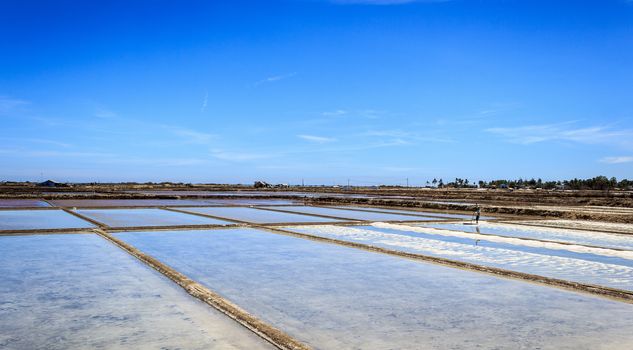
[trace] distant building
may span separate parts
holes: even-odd
[[[264,181],[255,181],[254,184],[254,188],[268,188],[272,187],[271,185]]]
[[[67,185],[62,183],[60,183],[50,180],[46,180],[46,181],[39,183],[38,182],[38,186],[43,187],[67,187]]]

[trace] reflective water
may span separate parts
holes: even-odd
[[[91,228],[95,226],[90,223],[78,218],[61,210],[0,210],[0,230],[20,230],[43,229],[79,228]]]
[[[287,196],[313,198],[318,197],[331,197],[354,198],[377,198],[400,199],[410,199],[414,198],[410,196],[392,195],[368,194],[346,193],[311,192],[289,191],[272,191],[268,190],[258,191],[243,191],[239,190],[233,191],[213,191],[195,190],[191,191],[163,190],[136,190],[132,191],[124,191],[130,193],[139,193],[153,195],[171,195],[194,196],[198,196],[211,197],[215,196],[222,197],[249,197],[272,196]]]
[[[349,210],[339,208],[323,207],[301,206],[286,206],[282,208],[277,208],[300,213],[323,215],[337,217],[351,220],[372,221],[419,221],[436,220],[436,219],[427,217],[407,215],[363,211]]]
[[[37,207],[50,207],[50,205],[44,201],[32,199],[0,199],[0,208],[6,208]]]
[[[327,226],[293,227],[292,231],[362,243],[386,248],[461,261],[572,281],[601,285],[620,289],[633,290],[633,254],[629,252],[620,252],[612,250],[595,250],[586,247],[550,244],[534,241],[513,240],[482,236],[470,238],[456,232],[400,225],[375,224],[380,227],[368,226],[345,227]]]
[[[191,200],[185,199],[180,200],[178,199],[66,199],[64,200],[52,200],[49,202],[55,206],[73,208],[71,207],[86,208],[113,207],[133,207],[137,206],[141,207],[145,206],[149,207],[156,206],[185,206],[208,205],[214,204],[214,201],[204,200],[199,200],[195,199]]]
[[[304,215],[265,210],[243,207],[206,207],[204,208],[182,208],[182,210],[197,213],[205,214],[252,223],[299,223],[322,222],[336,222],[341,220]]]
[[[211,203],[214,205],[248,205],[252,206],[259,205],[285,205],[296,204],[296,202],[291,200],[273,199],[250,199],[246,198],[244,199],[219,199],[207,200],[205,201]]]
[[[600,231],[609,231],[633,234],[633,224],[591,221],[577,220],[566,220],[561,219],[557,220],[544,220],[522,221],[522,223],[538,225],[548,226],[556,228],[585,229]]]
[[[247,310],[317,349],[537,349],[629,349],[633,341],[633,305],[547,287],[379,254],[254,230],[241,228],[230,230],[127,233],[115,235],[218,292]]]
[[[446,213],[426,211],[417,211],[398,209],[392,209],[372,207],[360,207],[346,206],[344,207],[337,207],[335,208],[343,209],[347,208],[354,209],[372,211],[393,213],[409,215],[413,215],[430,216],[446,218],[463,219],[467,219],[469,220],[473,218],[473,214],[466,214]],[[484,216],[480,216],[480,220],[487,220],[494,219],[494,217]]]
[[[227,221],[187,214],[158,209],[86,209],[82,210],[76,210],[76,212],[111,227],[131,227],[154,226],[198,225],[228,225],[233,223]]]
[[[191,297],[175,284],[129,255],[98,236],[86,234],[0,237],[0,349],[211,349],[271,349],[266,343],[224,315]]]
[[[633,236],[629,235],[615,234],[593,231],[582,231],[570,229],[561,229],[542,227],[535,227],[502,223],[482,222],[477,226],[471,225],[464,225],[460,223],[432,223],[419,225],[425,227],[432,227],[442,229],[448,229],[466,232],[490,234],[506,236],[530,238],[597,246],[602,247],[625,249],[633,250]]]

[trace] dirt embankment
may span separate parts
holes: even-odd
[[[492,214],[515,215],[555,219],[587,220],[625,223],[633,223],[633,214],[627,214],[583,211],[582,207],[574,208],[532,208],[527,206],[523,207],[518,205],[514,206],[492,205],[486,205],[481,208],[482,212]],[[436,203],[417,200],[395,199],[361,198],[320,197],[308,199],[306,202],[312,204],[321,205],[353,204],[405,208],[418,208],[442,210],[475,211],[475,205],[467,205],[443,203]]]
[[[403,198],[434,201],[453,201],[470,202],[505,205],[559,205],[578,206],[582,205],[624,207],[633,208],[633,191],[600,191],[590,190],[576,191],[544,190],[466,189],[444,188],[439,189],[421,188],[392,187],[380,188],[355,188],[347,189],[339,187],[298,187],[271,189],[255,189],[251,186],[239,185],[220,185],[214,184],[204,185],[182,184],[74,184],[70,187],[62,187],[50,188],[37,186],[32,183],[24,184],[0,184],[0,197],[9,198],[38,198],[55,199],[63,197],[72,197],[73,193],[82,198],[98,199],[107,198],[163,198],[167,199],[182,198],[188,198],[186,191],[216,191],[225,192],[255,191],[267,195],[271,198],[287,197],[289,192],[326,193],[344,195],[357,195],[375,197],[395,196]],[[164,193],[131,193],[125,191],[164,191]],[[204,198],[199,194],[196,198]]]
[[[633,223],[633,216],[625,212],[609,212],[608,208],[602,211],[589,210],[582,207],[587,205],[617,208],[633,208],[633,191],[594,191],[508,190],[457,189],[445,188],[440,189],[395,187],[378,189],[362,188],[345,189],[338,187],[295,187],[279,189],[263,189],[257,190],[249,186],[239,185],[148,184],[75,184],[70,187],[46,188],[30,184],[0,184],[0,198],[86,199],[225,199],[236,198],[231,194],[239,194],[241,198],[274,199],[291,199],[307,201],[316,204],[365,204],[400,207],[413,207],[446,210],[474,210],[473,203],[484,204],[484,212],[490,213],[587,220]],[[305,196],[305,193],[320,193],[322,197]],[[155,191],[146,193],[134,192],[140,190]],[[193,191],[202,191],[195,195],[190,195]],[[258,195],[250,196],[255,190]]]

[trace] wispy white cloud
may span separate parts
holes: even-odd
[[[633,140],[633,129],[615,129],[611,127],[605,126],[575,127],[576,122],[564,122],[566,123],[551,124],[533,125],[514,127],[502,127],[485,129],[485,131],[499,136],[510,142],[529,145],[542,142],[553,141],[567,141],[590,144],[609,143],[625,143]]]
[[[43,144],[60,147],[67,148],[71,146],[70,144],[53,140],[36,138],[27,138],[7,137],[0,137],[0,140],[10,141],[15,143],[22,142],[41,144]]]
[[[227,161],[240,162],[250,161],[263,159],[272,158],[276,156],[276,154],[272,153],[243,152],[236,152],[226,151],[218,149],[211,150],[211,156],[217,159],[223,160]]]
[[[411,142],[403,139],[397,138],[385,140],[380,140],[376,142],[361,143],[357,143],[353,145],[343,145],[335,147],[322,147],[318,149],[310,151],[313,153],[331,153],[354,152],[363,151],[373,149],[411,145]],[[306,151],[295,152],[298,153],[311,153]]]
[[[601,159],[600,162],[610,164],[615,164],[628,163],[633,162],[633,156],[614,156],[612,157],[606,157]]]
[[[335,110],[327,111],[321,113],[322,116],[327,117],[359,117],[369,119],[379,119],[381,115],[387,114],[386,112],[377,110],[369,109],[356,110],[340,109]]]
[[[258,81],[254,83],[254,86],[262,85],[263,84],[275,82],[286,79],[291,78],[297,75],[296,71],[291,73],[286,74],[271,76],[266,78]]]
[[[201,112],[204,112],[206,110],[208,103],[208,91],[205,91],[205,93],[202,104],[201,108]]]
[[[0,96],[0,115],[3,115],[13,111],[21,107],[29,104],[29,102],[25,100],[20,99],[12,98],[8,96]]]
[[[334,145],[327,147],[310,148],[284,149],[273,149],[266,152],[259,151],[228,151],[221,149],[212,149],[210,153],[212,157],[221,160],[235,162],[247,162],[259,160],[280,159],[287,157],[303,156],[319,154],[339,154],[347,152],[355,152],[383,148],[411,145],[407,140],[397,139],[382,140],[366,143],[356,143],[352,145]]]
[[[324,116],[328,117],[337,116],[341,116],[346,115],[350,112],[349,111],[341,109],[337,109],[337,110],[322,112],[321,114]]]
[[[336,141],[336,139],[335,138],[320,136],[301,134],[296,136],[304,140],[316,143],[326,143]]]
[[[368,109],[364,110],[361,110],[357,112],[359,116],[369,119],[380,119],[380,117],[388,113],[384,111],[383,111]]]
[[[443,117],[435,119],[434,123],[439,126],[448,126],[471,127],[478,124],[483,125],[499,124],[501,121],[508,122],[509,112],[522,108],[520,103],[510,103],[506,102],[504,103],[491,103],[480,109],[468,114],[448,117]]]
[[[105,119],[112,119],[118,117],[118,114],[110,110],[103,108],[97,108],[96,112],[95,113],[95,117]]]
[[[208,161],[202,158],[186,158],[176,157],[172,158],[156,157],[148,156],[150,157],[133,156],[102,152],[74,151],[44,150],[33,150],[21,148],[10,148],[8,149],[0,149],[0,154],[8,156],[42,158],[85,158],[81,161],[97,164],[127,164],[137,166],[185,166],[202,164]]]
[[[96,162],[104,164],[128,164],[136,166],[161,166],[159,167],[187,166],[198,165],[207,163],[207,160],[202,158],[185,158],[175,157],[171,158],[159,157],[134,157],[124,156],[122,157],[113,157],[101,159]]]
[[[411,133],[400,130],[390,130],[384,129],[386,130],[369,130],[363,133],[360,134],[363,136],[367,136],[374,137],[372,136],[385,137],[395,137],[400,138],[407,137],[411,136]]]
[[[369,130],[364,132],[360,134],[360,136],[373,137],[382,137],[391,138],[403,141],[402,145],[403,144],[411,144],[417,142],[427,142],[450,143],[455,141],[449,138],[444,138],[436,136],[432,136],[422,135],[417,133],[405,131],[397,129],[385,129],[383,130]]]
[[[177,126],[167,125],[162,125],[163,128],[172,134],[183,139],[186,143],[203,144],[208,144],[215,136],[215,135],[208,133]]]
[[[82,157],[114,157],[115,155],[110,153],[92,152],[63,151],[49,150],[30,150],[11,148],[13,149],[0,149],[0,154],[11,155],[9,156],[30,157]]]
[[[82,124],[78,126],[88,128],[93,132],[96,131],[113,135],[138,135],[141,131],[155,135],[160,135],[160,137],[154,138],[164,144],[172,142],[174,137],[179,139],[183,142],[189,144],[209,144],[215,138],[214,134],[209,133],[177,125],[157,123],[150,120],[149,121],[127,117],[111,111],[105,108],[99,107],[95,115],[97,118],[90,124]],[[62,124],[55,124],[54,121],[42,120],[50,125],[59,126]],[[69,127],[75,127],[76,125],[70,123]]]
[[[301,118],[296,124],[303,126],[323,125],[330,124],[339,123],[344,120],[350,121],[359,120],[364,122],[368,120],[376,120],[388,115],[393,115],[393,113],[371,109],[336,109],[319,112],[317,118]]]

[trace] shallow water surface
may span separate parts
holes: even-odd
[[[87,209],[83,210],[79,209],[76,212],[111,227],[132,227],[155,226],[199,225],[228,225],[232,222],[182,213],[159,209]]]
[[[102,238],[92,234],[67,234],[60,235],[0,237],[0,349],[211,349],[272,349],[265,342],[227,317],[190,296],[175,284]]]
[[[562,229],[542,227],[535,227],[502,223],[482,222],[478,226],[470,225],[464,225],[460,223],[433,223],[418,225],[422,227],[432,227],[442,229],[456,230],[465,232],[490,234],[506,236],[555,241],[596,246],[602,247],[633,250],[633,235],[616,234],[594,231],[583,231],[571,229]]]
[[[285,205],[296,204],[296,201],[291,200],[273,199],[251,199],[246,198],[242,199],[222,199],[204,200],[214,205],[222,206],[225,205],[245,205],[249,206],[264,205]]]
[[[195,199],[61,199],[59,200],[51,200],[50,203],[56,206],[61,207],[95,208],[104,207],[136,207],[169,206],[198,206],[214,204],[213,201],[200,199],[201,200]]]
[[[425,216],[446,218],[459,219],[465,219],[469,220],[473,218],[473,214],[466,214],[446,213],[427,211],[418,211],[399,209],[394,209],[371,207],[359,207],[345,206],[336,207],[334,208],[341,209],[347,209],[345,208],[353,209],[378,212],[386,212],[399,214],[412,215],[416,215]],[[494,217],[484,216],[480,216],[480,220],[486,220],[495,219]]]
[[[437,230],[379,223],[375,226],[359,226],[351,227],[331,226],[291,227],[291,231],[367,244],[395,250],[444,258],[550,277],[578,282],[601,285],[620,289],[633,290],[633,261],[631,252],[620,252],[612,250],[590,249],[586,247],[542,243],[537,241],[528,241],[505,239],[494,239],[495,237],[477,237],[469,238],[467,234],[461,234],[445,230]]]
[[[0,208],[11,208],[34,207],[50,207],[50,205],[44,201],[40,200],[30,199],[0,199]]]
[[[633,305],[538,285],[384,255],[245,228],[222,230],[122,233],[115,235],[221,294],[250,312],[317,349],[471,349],[475,348],[502,349],[593,349],[597,348],[628,349],[633,342]]]
[[[420,221],[437,220],[437,219],[428,217],[397,214],[351,210],[340,208],[324,207],[302,206],[284,206],[286,207],[276,209],[281,209],[299,213],[322,215],[354,220],[369,221]]]
[[[547,226],[557,228],[579,229],[612,232],[617,232],[627,234],[633,234],[633,224],[624,223],[602,222],[595,221],[575,220],[556,219],[552,220],[544,220],[522,221],[519,223]]]
[[[0,230],[21,230],[44,229],[59,229],[82,228],[92,228],[95,226],[88,222],[61,210],[0,210]]]
[[[244,207],[206,207],[204,208],[184,208],[181,210],[197,213],[206,214],[219,217],[252,223],[302,223],[321,222],[325,223],[330,222],[337,222],[341,220],[320,217],[314,216],[280,212]],[[286,207],[279,207],[282,209]]]

